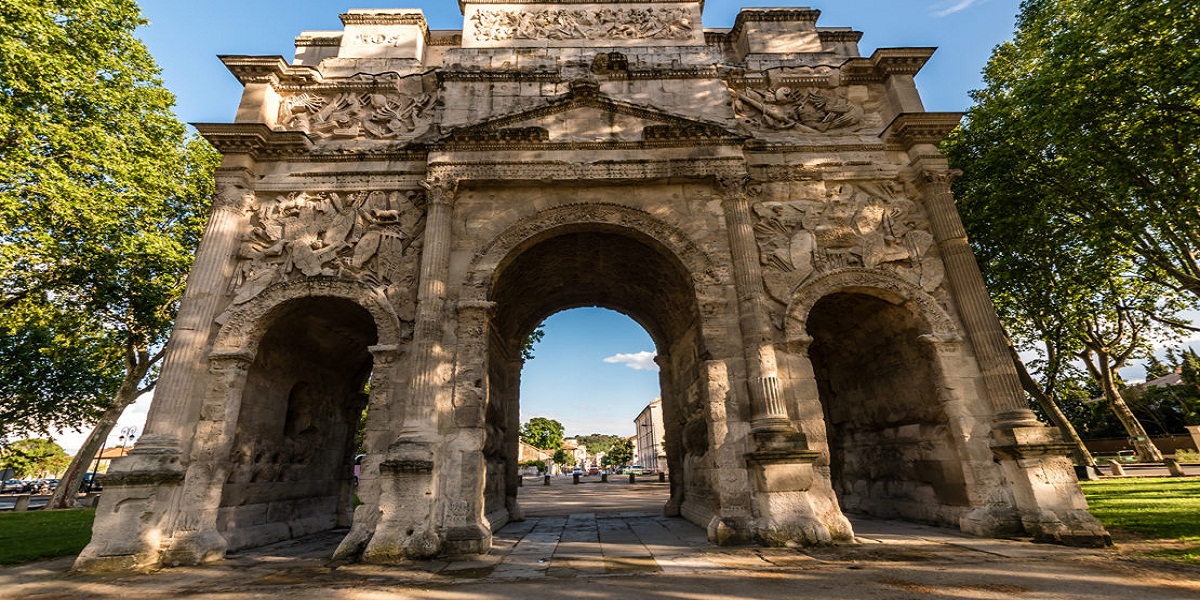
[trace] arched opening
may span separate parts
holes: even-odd
[[[931,346],[920,341],[923,325],[909,308],[867,294],[840,292],[821,297],[808,314],[807,329],[813,340],[810,351],[826,425],[832,482],[843,512],[956,526],[969,503],[962,465],[954,446],[944,409],[939,402]]]
[[[512,250],[496,270],[489,298],[496,303],[489,342],[488,442],[486,446],[487,481],[485,492],[485,510],[490,516],[511,507],[518,494],[518,435],[520,407],[521,349],[529,333],[548,316],[577,307],[602,307],[624,314],[643,327],[653,341],[658,358],[664,464],[659,469],[670,473],[670,498],[663,498],[670,514],[676,514],[686,492],[684,464],[705,454],[705,444],[686,449],[684,445],[685,430],[699,431],[698,437],[704,438],[705,426],[700,401],[699,357],[703,354],[695,289],[686,269],[654,240],[635,231],[612,225],[593,224],[552,229]],[[707,484],[696,481],[698,488],[706,488]]]
[[[366,385],[372,369],[372,356],[368,349],[377,342],[376,324],[368,311],[347,299],[311,297],[290,301],[275,312],[247,372],[227,478],[223,486],[217,526],[233,550],[293,538],[350,524],[353,506],[354,448],[358,420],[367,402]]]

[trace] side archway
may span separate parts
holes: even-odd
[[[934,299],[913,285],[889,273],[850,268],[820,276],[798,290],[787,313],[787,334],[791,340],[805,340],[823,423],[823,435],[815,436],[828,464],[831,483],[843,512],[954,526],[973,506],[970,469],[958,427],[951,419],[942,390],[948,387],[936,345],[957,339],[957,328]]]

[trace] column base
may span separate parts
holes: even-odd
[[[992,433],[991,447],[1010,486],[1015,504],[1015,512],[1025,533],[1038,541],[1084,547],[1104,547],[1112,544],[1111,537],[1101,524],[1087,510],[1087,504],[1077,481],[1071,456],[1071,447],[1063,441],[1056,430],[1044,426],[1022,427],[995,428]]]
[[[105,488],[96,511],[92,539],[80,554],[72,568],[76,571],[94,573],[143,572],[161,567],[161,552],[164,545],[163,534],[173,500],[180,490],[184,475],[177,450],[163,449],[144,450],[137,449],[128,456],[117,460],[105,479]]]
[[[753,527],[753,539],[767,546],[800,546],[823,545],[853,540],[853,532],[850,522],[841,512],[828,481],[819,481],[813,466],[814,461],[821,456],[820,452],[804,450],[750,452],[747,457],[755,488],[753,499],[757,515]]]
[[[228,548],[228,542],[222,535],[213,530],[207,530],[186,534],[166,543],[166,548],[162,554],[161,562],[163,566],[171,567],[182,566],[194,566],[223,559]]]

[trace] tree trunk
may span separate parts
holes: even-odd
[[[1160,462],[1164,459],[1162,454],[1152,441],[1144,428],[1125,402],[1115,385],[1111,369],[1105,366],[1101,383],[1107,403],[1130,436],[1130,441],[1138,456],[1140,462]]]
[[[114,404],[103,413],[86,440],[83,446],[72,459],[47,507],[51,509],[75,508],[78,493],[87,472],[124,411],[141,394],[134,385],[130,387],[122,386],[115,399]]]
[[[1051,396],[1046,393],[1030,374],[1015,349],[1010,344],[1009,349],[1023,389],[1033,397],[1052,422],[1060,431],[1066,441],[1072,445],[1072,453],[1076,464],[1084,466],[1095,467],[1094,459],[1074,427]]]

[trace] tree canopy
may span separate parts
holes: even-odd
[[[156,64],[134,30],[145,22],[134,0],[30,0],[0,3],[0,341],[6,378],[0,389],[3,395],[5,435],[100,423],[80,454],[95,454],[125,406],[155,385],[157,367],[207,215],[217,154],[202,140],[192,137],[172,113],[173,95],[163,87]]]
[[[70,458],[58,444],[46,439],[34,438],[17,440],[6,445],[0,452],[0,466],[13,468],[18,478],[45,477],[55,476],[61,473],[70,462]]]
[[[1167,0],[1027,0],[1022,3],[1014,39],[997,47],[983,74],[987,87],[972,94],[976,102],[956,144],[958,165],[967,162],[974,174],[963,187],[1004,196],[1023,197],[1049,212],[1078,239],[1098,248],[1116,246],[1138,257],[1139,275],[1200,297],[1200,96],[1200,4]]]
[[[556,450],[563,445],[564,426],[556,420],[543,417],[534,417],[522,425],[519,434],[521,440],[530,445],[541,450]]]

